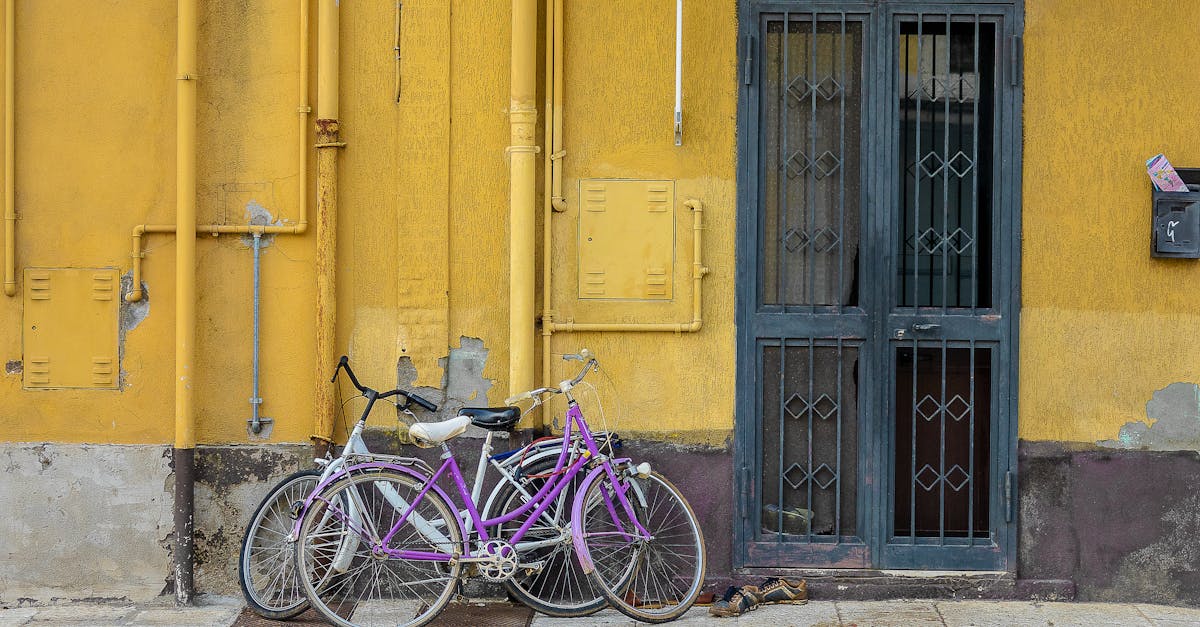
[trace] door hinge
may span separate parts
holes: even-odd
[[[1019,85],[1021,81],[1023,69],[1023,47],[1022,37],[1017,35],[1009,36],[1009,67],[1010,85],[1015,87]]]
[[[1011,523],[1013,519],[1013,495],[1012,474],[1011,470],[1005,471],[1004,482],[1005,514],[1005,519],[1006,523]]]
[[[745,43],[745,58],[744,67],[743,84],[747,86],[753,84],[754,68],[754,36],[747,36]]]

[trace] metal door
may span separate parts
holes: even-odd
[[[1015,438],[1015,325],[1018,308],[1019,12],[1014,5],[978,2],[920,6],[910,2],[839,3],[751,2],[742,8],[743,30],[739,192],[739,374],[737,469],[741,481],[736,562],[745,567],[850,567],[1002,569],[1012,564],[1012,467]]]

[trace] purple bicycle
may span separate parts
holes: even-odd
[[[544,568],[546,549],[572,545],[582,570],[611,605],[631,618],[655,624],[675,619],[688,610],[699,595],[705,572],[705,547],[699,523],[687,501],[671,483],[644,463],[635,465],[629,458],[618,458],[594,437],[571,390],[600,364],[587,350],[563,358],[585,362],[580,374],[556,388],[540,388],[508,399],[509,403],[530,398],[536,408],[551,394],[565,394],[568,404],[563,442],[578,442],[582,450],[574,454],[565,445],[538,490],[492,518],[482,519],[476,505],[481,478],[478,474],[473,497],[446,442],[475,424],[489,431],[483,447],[489,450],[492,432],[510,429],[520,416],[516,408],[480,410],[442,422],[415,424],[409,432],[421,445],[442,447],[442,464],[432,474],[411,466],[374,462],[323,485],[309,498],[298,526],[297,565],[309,601],[332,623],[349,627],[380,625],[415,627],[429,622],[450,602],[461,578],[475,575],[500,583]],[[569,518],[547,522],[546,512],[573,491]],[[458,501],[438,484],[447,477],[453,482]]]

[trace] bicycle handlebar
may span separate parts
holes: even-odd
[[[569,381],[564,381],[562,385],[567,390],[581,382],[589,370],[595,369],[599,367],[598,359],[588,349],[584,348],[577,354],[564,354],[562,357],[564,361],[582,361],[586,363],[576,376]],[[505,399],[505,405],[511,405],[522,400],[527,400],[531,399],[535,402],[535,406],[541,402],[541,395],[548,393],[558,394],[563,393],[564,389],[552,387],[544,387],[514,395]]]
[[[418,405],[431,412],[437,411],[437,406],[433,403],[416,394],[398,388],[384,393],[378,393],[371,389],[360,384],[349,364],[348,356],[341,356],[330,381],[335,383],[341,370],[345,370],[355,388],[365,396],[374,395],[375,398],[385,398],[397,395],[403,396],[407,401]]]

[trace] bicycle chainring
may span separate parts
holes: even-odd
[[[510,543],[504,540],[494,539],[485,543],[482,548],[481,555],[489,557],[490,561],[482,561],[478,563],[478,572],[485,579],[492,582],[503,582],[509,580],[516,573],[518,564],[516,550]]]

